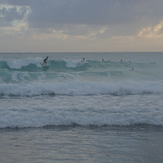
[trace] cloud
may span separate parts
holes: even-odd
[[[25,6],[29,6],[31,11],[29,15],[27,20],[30,27],[35,28],[56,28],[59,26],[64,29],[65,25],[92,25],[103,26],[133,24],[140,23],[149,23],[146,21],[142,21],[145,19],[150,19],[158,21],[162,16],[162,12],[163,0],[155,0],[157,1],[149,0],[100,0],[102,1],[96,0],[39,0],[30,0],[26,1],[18,0],[2,0],[2,2],[10,5]],[[12,14],[16,16],[16,12]],[[7,17],[6,20],[7,22]]]
[[[39,27],[40,23],[43,23],[41,27],[44,27],[45,22],[46,24],[50,26],[53,24],[73,24],[102,25],[118,23],[118,24],[121,23],[133,20],[134,16],[134,12],[133,7],[135,3],[133,0],[122,0],[124,1],[116,0],[101,0],[103,1],[95,0],[91,1],[85,0],[45,0],[47,1],[41,0],[30,1],[12,0],[6,0],[6,3],[13,5],[27,5],[31,7],[32,12],[29,18],[29,23],[30,23],[35,27]]]
[[[24,18],[28,12],[29,9],[26,7],[22,7],[8,6],[4,6],[0,8],[0,26],[4,27],[4,26],[8,27],[6,26],[12,26],[14,21],[21,21],[23,18],[24,20]]]
[[[61,0],[63,1],[57,0],[49,0],[45,1],[41,1],[41,3],[34,3],[30,6],[32,11],[31,15],[30,15],[28,20],[31,27],[40,28],[48,28],[55,27],[55,25],[69,24],[78,25],[76,24],[89,25],[99,25],[101,26],[115,24],[119,24],[123,23],[124,24],[128,22],[133,22],[135,18],[135,14],[133,10],[133,4],[129,4],[126,0],[122,1],[114,0],[101,0],[103,1],[95,0],[91,1],[85,0]]]
[[[0,36],[7,34],[8,39],[10,34],[11,35],[22,39],[28,39],[40,41],[46,40],[63,43],[62,41],[69,45],[72,41],[72,46],[77,43],[82,44],[89,44],[92,48],[95,44],[97,48],[102,49],[109,44],[113,45],[119,42],[119,47],[129,47],[126,43],[133,43],[131,47],[135,46],[134,39],[138,45],[140,39],[153,39],[162,38],[162,34],[163,28],[162,29],[163,15],[162,17],[163,4],[163,0],[118,0],[0,0],[0,21]]]
[[[29,28],[42,29],[41,31],[44,33],[54,30],[60,31],[60,33],[73,36],[76,35],[81,36],[81,35],[93,37],[104,38],[114,36],[120,36],[124,35],[126,36],[135,34],[143,28],[150,25],[154,25],[161,21],[162,17],[162,12],[163,0],[155,0],[157,1],[149,0],[100,0],[102,1],[96,0],[48,0],[30,0],[26,1],[18,0],[1,0],[5,4],[12,5],[12,8],[8,9],[2,9],[6,11],[3,18],[1,16],[1,26],[11,26],[14,20],[22,20],[26,15],[26,19]],[[17,10],[16,6],[22,9],[20,11]]]
[[[163,37],[163,22],[160,22],[160,23],[156,25],[153,27],[148,27],[141,30],[138,35],[139,37],[148,38],[158,38]]]

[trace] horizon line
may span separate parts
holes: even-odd
[[[1,53],[159,53],[163,52],[163,51],[120,51],[122,52],[118,51],[112,51],[108,52],[110,51],[104,52],[93,52],[95,51],[89,52],[78,52],[72,51],[74,52],[0,52]]]

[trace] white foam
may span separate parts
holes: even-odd
[[[73,60],[71,61],[66,61],[66,66],[69,68],[76,68],[79,63],[82,64],[81,61],[77,60]]]
[[[75,124],[85,126],[94,125],[98,126],[107,125],[113,125],[126,126],[138,124],[161,125],[162,127],[163,123],[163,114],[159,114],[161,113],[161,108],[160,110],[148,109],[145,110],[136,108],[135,109],[127,108],[123,109],[123,108],[111,110],[103,109],[104,110],[98,109],[91,109],[87,108],[79,109],[67,109],[61,108],[63,109],[58,109],[54,107],[49,109],[41,108],[26,108],[28,107],[22,108],[4,109],[0,109],[1,114],[0,115],[0,128],[4,128],[9,127],[13,128],[18,127],[22,128],[27,127],[41,127],[49,125],[57,125],[55,126],[64,125],[71,125]]]
[[[75,81],[77,82],[72,82],[64,83],[66,82],[58,83],[48,83],[42,82],[26,84],[27,83],[21,84],[8,84],[4,83],[0,84],[0,94],[8,95],[29,96],[38,96],[50,94],[69,95],[96,95],[100,94],[121,95],[126,95],[147,94],[163,94],[163,83],[161,82],[118,82],[114,83],[110,82],[111,83],[95,82],[88,82],[82,81],[84,82]]]
[[[24,66],[26,66],[30,64],[35,64],[38,66],[36,67],[41,67],[41,64],[39,64],[43,61],[42,60],[41,58],[36,58],[34,59],[20,59],[12,60],[8,60],[7,63],[9,67],[15,69],[19,69],[23,67]]]

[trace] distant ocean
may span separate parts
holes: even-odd
[[[10,163],[14,162],[19,163],[45,163],[64,162],[68,163],[77,162],[92,162],[103,163],[107,162],[122,163],[163,163],[163,60],[163,53],[155,52],[150,52],[140,53],[136,52],[106,53],[95,53],[0,53],[0,152],[0,156],[2,163]],[[48,56],[47,65],[42,65],[43,61]]]

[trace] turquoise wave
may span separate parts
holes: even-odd
[[[90,65],[88,63],[84,63],[84,64],[79,62],[71,63],[71,64],[67,62],[62,60],[58,61],[50,60],[47,65],[43,65],[42,62],[24,62],[21,63],[20,59],[18,62],[12,61],[0,61],[0,71],[4,70],[17,71],[23,71],[34,72],[38,72],[50,70],[57,71],[86,71],[89,67]]]
[[[42,64],[42,60],[37,59],[29,60],[20,60],[0,60],[0,97],[11,96],[29,96],[52,95],[93,95],[100,94],[119,95],[142,94],[156,94],[163,94],[163,80],[162,67],[155,62],[145,63],[114,62],[105,61],[107,62],[91,60],[87,60],[86,62],[62,60],[48,60],[47,65],[43,66]]]
[[[36,82],[36,83],[41,81],[46,82],[57,82],[55,83],[66,82],[82,81],[94,82],[105,81],[103,82],[126,81],[136,81],[134,80],[149,81],[147,80],[153,81],[162,80],[163,78],[162,72],[162,68],[154,62],[146,63],[140,63],[118,62],[114,62],[104,61],[106,62],[99,61],[89,60],[85,62],[75,61],[53,60],[48,60],[47,65],[42,65],[42,60],[32,59],[34,60],[7,60],[9,61],[1,60],[0,63],[0,83],[25,83]]]
[[[119,62],[110,62],[92,61],[88,61],[84,63],[76,61],[69,61],[59,60],[57,61],[53,60],[49,60],[47,64],[48,65],[43,66],[41,62],[33,60],[16,60],[5,61],[1,60],[0,63],[0,71],[5,69],[15,71],[21,71],[38,72],[46,70],[63,71],[69,71],[67,70],[74,71],[86,71],[90,68],[96,69],[100,69],[111,68],[109,69],[130,68],[134,67],[137,68],[153,68],[157,67],[157,64],[155,62],[145,63],[137,63]]]

